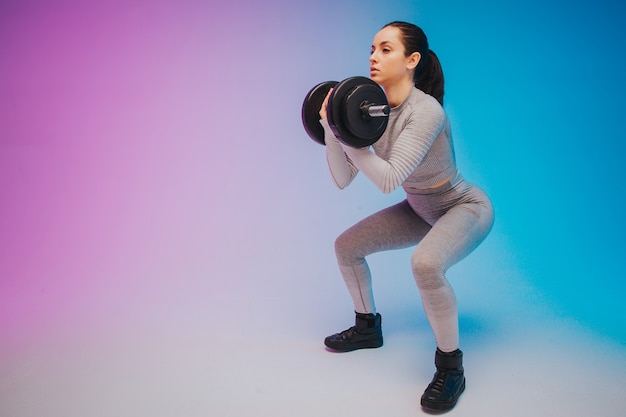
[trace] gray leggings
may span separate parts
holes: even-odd
[[[423,190],[407,189],[407,199],[372,215],[359,222],[340,235],[334,243],[339,267],[354,303],[355,311],[362,313],[376,313],[371,276],[365,257],[373,253],[416,246],[411,257],[412,271],[418,287],[426,315],[433,330],[438,347],[445,353],[459,349],[458,316],[455,295],[445,275],[447,269],[471,253],[484,239],[492,228],[494,217],[493,209],[489,199],[482,190],[457,176],[453,181],[435,189]]]

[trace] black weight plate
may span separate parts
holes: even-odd
[[[310,90],[305,97],[302,107],[302,120],[304,128],[308,135],[316,142],[325,145],[323,128],[320,123],[320,119],[319,112],[322,106],[324,100],[329,91],[339,82],[336,81],[326,81],[317,85]]]
[[[328,103],[328,118],[330,127],[338,138],[344,143],[350,146],[359,148],[369,146],[376,142],[385,131],[388,121],[388,117],[370,117],[361,108],[362,104],[379,105],[389,105],[384,92],[378,84],[366,77],[351,77],[341,82],[335,86]]]
[[[345,104],[345,100],[351,89],[363,82],[358,79],[362,77],[353,77],[343,80],[334,87],[327,104],[327,118],[330,128],[338,139],[344,143],[354,147],[353,143],[357,143],[358,139],[354,138],[347,129],[344,121],[343,110]]]
[[[381,137],[385,130],[388,122],[388,117],[370,117],[362,108],[363,104],[374,105],[387,105],[387,99],[382,89],[378,85],[364,84],[356,87],[352,90],[346,99],[345,110],[345,120],[348,130],[363,143],[363,146],[368,146],[374,143]]]

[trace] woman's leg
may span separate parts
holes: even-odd
[[[484,239],[491,229],[493,222],[493,210],[487,199],[487,203],[468,203],[455,206],[435,222],[432,228],[417,246],[412,255],[412,270],[420,291],[424,309],[435,336],[438,348],[445,352],[452,352],[459,348],[458,319],[457,305],[454,293],[445,275],[448,268],[460,261],[473,251]]]
[[[424,308],[438,345],[435,356],[436,373],[421,397],[420,403],[425,408],[438,411],[446,411],[454,407],[459,397],[465,389],[465,380],[462,362],[463,353],[459,348],[458,315],[455,295],[445,276],[447,269],[468,255],[482,242],[489,232],[493,223],[493,211],[487,198],[481,202],[473,202],[461,204],[454,207],[436,221],[431,230],[417,246],[412,256],[412,268],[422,299]]]
[[[413,211],[406,200],[395,205],[382,210],[364,219],[348,229],[338,237],[335,243],[335,249],[339,268],[354,303],[354,308],[357,313],[376,314],[370,270],[365,259],[367,255],[386,250],[406,248],[415,245],[427,234],[431,227]]]
[[[415,213],[406,201],[373,214],[347,230],[337,238],[335,247],[339,267],[353,301],[356,314],[355,325],[341,332],[327,337],[324,342],[327,347],[337,351],[346,352],[358,349],[382,347],[383,341],[381,324],[383,319],[376,312],[372,290],[371,276],[365,257],[370,254],[381,251],[409,247],[415,245],[431,227]]]

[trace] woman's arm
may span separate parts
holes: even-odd
[[[327,160],[332,178],[338,188],[342,189],[348,186],[352,181],[358,172],[357,168],[347,156],[340,142],[334,135],[326,119],[322,119],[320,122],[324,129],[325,134],[326,154]]]
[[[409,118],[406,125],[394,143],[388,159],[384,160],[368,148],[354,148],[339,143],[350,161],[385,194],[390,193],[398,187],[413,173],[424,157],[439,134],[443,129],[447,119],[442,109],[434,107],[427,109],[421,109],[412,113]]]

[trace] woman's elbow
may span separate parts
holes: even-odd
[[[392,193],[397,187],[392,185],[386,184],[388,185],[379,186],[379,188],[383,194],[387,195]]]
[[[380,189],[383,194],[390,194],[396,190],[401,184],[401,181],[391,177],[389,176],[385,179],[384,179],[378,183],[377,184],[378,188]]]
[[[347,178],[342,180],[337,179],[334,175],[331,175],[333,182],[338,189],[342,190],[346,188],[351,182],[351,180]]]

